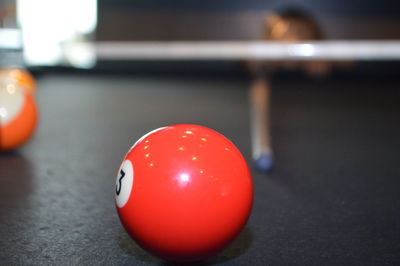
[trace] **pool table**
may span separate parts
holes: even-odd
[[[276,165],[270,173],[259,173],[252,166],[248,92],[250,79],[244,75],[151,74],[111,71],[65,71],[58,69],[37,73],[37,99],[40,115],[40,120],[35,134],[27,144],[12,152],[0,153],[0,265],[173,265],[150,255],[131,240],[119,221],[114,202],[115,179],[119,165],[125,154],[135,141],[150,130],[166,125],[178,123],[195,123],[215,129],[230,139],[240,150],[248,162],[252,172],[254,187],[254,202],[251,216],[244,230],[228,248],[216,256],[195,265],[398,265],[400,260],[400,82],[394,74],[375,77],[368,73],[333,75],[317,80],[290,73],[278,74],[271,81],[270,129]]]

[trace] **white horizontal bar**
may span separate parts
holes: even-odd
[[[244,41],[209,41],[191,42],[187,41],[167,42],[97,42],[95,45],[96,54],[98,59],[119,60],[241,60],[245,59],[260,60],[371,60],[400,60],[400,40],[386,41],[318,41],[302,43],[289,43],[269,41],[246,42]]]

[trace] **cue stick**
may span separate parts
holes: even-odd
[[[269,113],[270,99],[270,86],[268,77],[263,76],[255,78],[251,85],[249,92],[250,94],[250,109],[251,129],[252,155],[257,169],[263,172],[267,172],[271,169],[273,162],[273,156],[271,144],[270,129],[270,117]]]

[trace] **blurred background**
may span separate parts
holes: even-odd
[[[364,1],[304,0],[287,1],[265,0],[249,0],[191,1],[177,0],[173,1],[153,0],[148,1],[142,0],[137,1],[121,0],[105,0],[97,2],[99,6],[97,36],[99,40],[216,40],[250,40],[259,39],[264,30],[263,23],[266,15],[288,8],[296,8],[306,11],[317,18],[328,39],[377,39],[400,38],[398,27],[400,20],[400,4],[395,1],[388,1],[384,4],[380,1]],[[117,29],[123,29],[129,24],[129,29],[121,31]]]
[[[0,42],[1,48],[23,48],[23,62],[30,66],[43,66],[66,65],[77,67],[90,68],[95,64],[96,58],[92,42],[107,41],[165,41],[188,40],[202,41],[207,40],[258,40],[264,36],[266,16],[288,9],[297,9],[312,15],[323,32],[324,38],[345,40],[400,39],[400,4],[396,1],[360,1],[308,0],[300,1],[241,0],[201,1],[192,1],[176,0],[172,1],[154,0],[139,0],[135,1],[123,0],[53,0],[1,0],[0,5],[0,25],[1,29]]]

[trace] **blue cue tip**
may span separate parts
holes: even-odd
[[[273,167],[274,162],[271,154],[261,154],[255,161],[255,167],[259,172],[266,173],[270,171]]]

